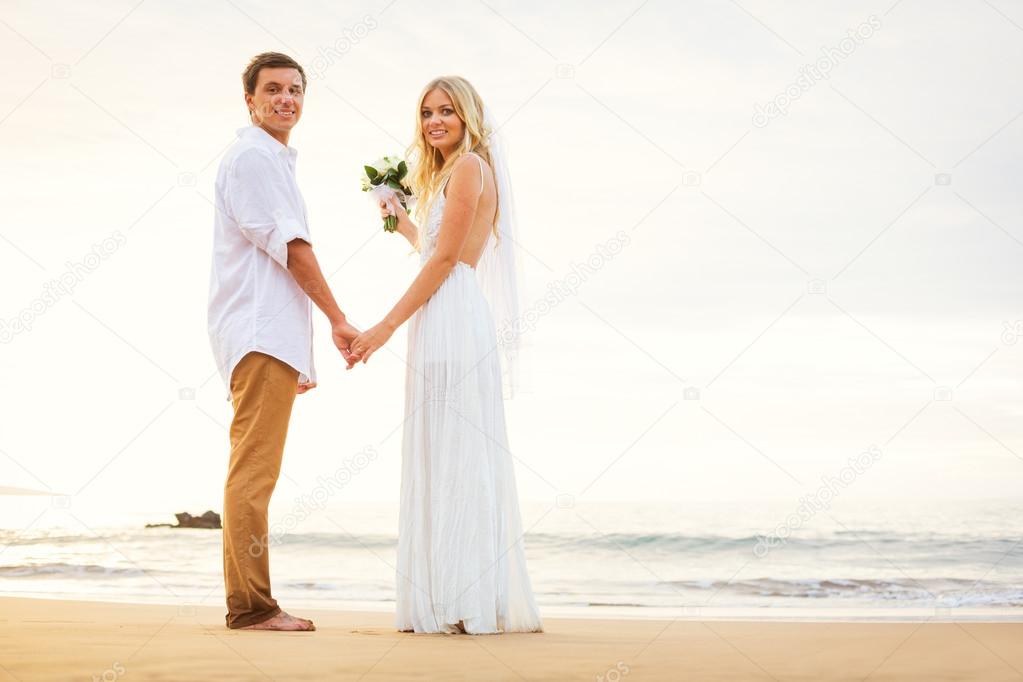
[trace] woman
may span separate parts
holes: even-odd
[[[504,414],[500,355],[514,355],[516,334],[507,334],[516,312],[510,189],[492,121],[486,120],[481,98],[467,80],[452,76],[431,80],[419,98],[415,141],[410,149],[412,187],[418,199],[417,214],[426,221],[418,228],[396,201],[380,207],[383,214],[398,215],[398,231],[419,250],[423,269],[385,319],[352,342],[354,355],[366,362],[405,320],[410,320],[397,574],[397,628],[402,631],[482,634],[513,631],[542,631],[526,567],[518,502]],[[502,344],[498,344],[494,317],[502,322]]]

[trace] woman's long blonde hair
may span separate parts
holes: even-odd
[[[459,76],[441,76],[432,80],[424,87],[417,102],[414,141],[407,150],[410,167],[409,182],[417,200],[415,211],[420,222],[427,219],[431,205],[450,175],[455,164],[462,155],[468,152],[475,152],[492,167],[492,162],[487,140],[491,131],[486,129],[484,123],[484,105],[478,93],[469,81]],[[451,100],[456,114],[464,124],[464,134],[460,145],[446,161],[438,150],[430,145],[422,129],[422,107],[426,96],[434,89],[439,89],[446,93]],[[498,220],[495,215],[495,233]]]

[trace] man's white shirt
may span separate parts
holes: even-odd
[[[230,393],[230,377],[236,365],[248,352],[257,351],[275,357],[299,371],[299,382],[316,381],[312,353],[312,302],[287,270],[287,243],[297,238],[311,243],[305,204],[298,187],[295,175],[296,150],[279,142],[257,125],[238,130],[238,139],[221,160],[215,185],[214,245],[208,307],[208,329],[215,359],[222,378]]]

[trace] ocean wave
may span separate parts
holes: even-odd
[[[597,534],[566,534],[532,533],[526,535],[524,539],[527,545],[533,547],[551,547],[569,550],[588,549],[646,549],[670,552],[679,551],[726,549],[751,547],[764,536],[753,535],[736,537],[716,535],[689,535],[677,533],[619,533]]]
[[[0,578],[25,578],[58,577],[89,578],[115,577],[119,578],[141,576],[154,573],[137,568],[104,566],[95,564],[76,564],[60,562],[14,565],[0,566]]]
[[[333,591],[337,589],[337,586],[331,583],[308,581],[290,581],[284,583],[283,587],[297,590],[318,591]]]
[[[691,560],[705,559],[714,560],[720,556],[743,554],[763,558],[758,551],[766,546],[772,552],[780,552],[788,561],[803,561],[816,564],[822,555],[828,555],[854,566],[860,565],[862,556],[871,561],[879,555],[898,557],[900,563],[913,566],[954,567],[964,563],[978,562],[990,564],[1010,559],[1013,564],[1023,558],[1023,545],[1017,537],[989,537],[918,534],[913,535],[874,533],[867,537],[860,533],[796,536],[782,540],[758,534],[739,536],[711,535],[693,535],[670,533],[614,533],[599,535],[580,535],[536,533],[525,535],[526,548],[532,553],[549,553],[596,554],[617,551],[644,558]]]
[[[664,554],[679,553],[752,551],[760,542],[772,547],[782,547],[787,551],[810,550],[815,551],[897,546],[914,555],[930,555],[934,561],[975,555],[984,552],[1023,558],[1023,545],[1015,534],[997,537],[927,532],[903,533],[874,530],[840,530],[827,533],[799,534],[781,539],[762,534],[728,535],[661,532],[657,533],[527,533],[524,540],[528,548],[570,551],[632,550]],[[80,544],[102,544],[147,546],[169,544],[192,545],[201,539],[176,529],[149,529],[142,531],[128,531],[97,535],[41,534],[27,537],[13,532],[0,531],[0,542],[11,547],[47,545],[64,548]],[[356,535],[334,532],[290,532],[270,526],[271,546],[298,546],[346,549],[351,548],[386,550],[396,548],[398,536],[391,534],[368,534]]]
[[[977,605],[994,606],[1023,606],[1023,590],[1020,586],[958,578],[899,579],[803,579],[759,578],[733,581],[702,581],[684,580],[668,582],[671,586],[688,590],[724,592],[746,596],[815,600],[820,599],[851,599],[864,600],[928,602],[936,606],[953,607]]]
[[[312,547],[323,546],[336,548],[389,549],[397,546],[397,536],[385,534],[374,534],[354,535],[330,532],[296,533],[282,532],[278,533],[271,527],[270,532],[271,546],[278,545],[303,545]]]
[[[64,546],[76,544],[108,543],[113,542],[133,542],[148,539],[145,533],[139,532],[122,532],[96,535],[86,534],[55,534],[48,532],[42,532],[34,534],[12,531],[0,531],[0,543],[12,546],[23,546],[46,545]]]

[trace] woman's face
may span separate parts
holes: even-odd
[[[449,96],[441,88],[434,88],[425,96],[420,113],[422,132],[428,144],[437,149],[445,157],[461,143],[464,133],[464,123],[457,115]]]

